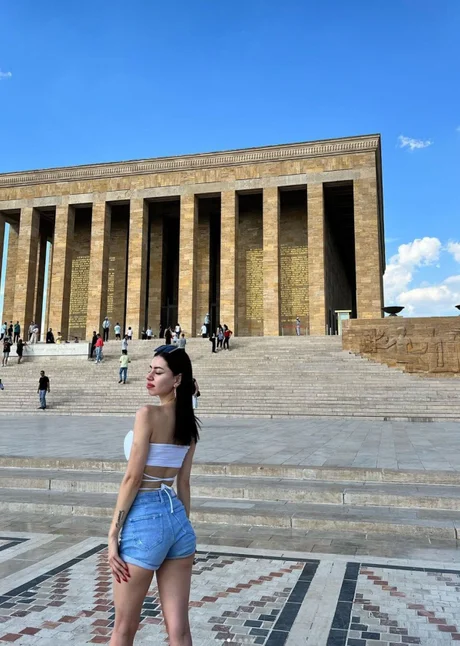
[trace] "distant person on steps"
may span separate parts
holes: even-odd
[[[122,350],[122,354],[119,361],[120,365],[119,374],[119,384],[121,383],[126,384],[127,379],[128,365],[131,362],[128,356],[127,350]]]
[[[102,323],[103,333],[103,341],[105,342],[109,340],[109,333],[110,325],[111,325],[108,317],[107,315]]]
[[[40,402],[39,409],[45,410],[47,406],[46,403],[46,394],[50,392],[50,384],[49,377],[45,376],[45,372],[42,370],[40,373],[40,378],[37,393],[38,391]]]
[[[100,334],[97,335],[97,340],[95,345],[96,355],[96,365],[100,363],[102,360],[102,349],[104,345],[103,339],[102,338]]]

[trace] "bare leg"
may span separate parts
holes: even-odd
[[[194,556],[182,559],[166,560],[157,572],[157,580],[163,614],[169,638],[169,646],[192,646],[192,640],[190,629],[188,611],[192,571]]]
[[[133,646],[134,640],[139,624],[140,615],[143,602],[148,591],[153,577],[153,572],[128,563],[130,577],[127,582],[119,583],[113,578],[115,611],[115,624],[109,646]]]

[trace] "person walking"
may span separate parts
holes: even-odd
[[[205,324],[203,322],[203,325],[201,327],[201,334],[202,338],[207,338],[208,334],[207,332],[207,328]]]
[[[216,343],[217,339],[215,333],[213,332],[209,338],[209,340],[212,344],[212,353],[216,353]]]
[[[7,330],[8,326],[6,321],[2,324],[1,329],[1,331],[0,340],[4,340],[3,339],[7,334]]]
[[[128,336],[126,333],[122,341],[122,352],[125,351],[127,352],[128,350]]]
[[[114,327],[114,331],[116,338],[116,340],[121,340],[121,327],[118,321]]]
[[[49,328],[49,329],[46,335],[46,343],[49,344],[54,344],[55,342],[54,334],[53,333],[52,328]]]
[[[301,321],[299,317],[297,315],[295,322],[296,335],[299,336],[300,336],[301,332]]]
[[[206,328],[206,336],[210,337],[210,317],[208,312],[205,316],[204,321],[204,325]]]
[[[178,343],[179,348],[186,350],[185,349],[187,341],[185,337],[185,333],[182,333]]]
[[[170,327],[168,327],[165,332],[165,339],[166,345],[170,345],[172,340],[172,332]]]
[[[223,349],[224,336],[224,332],[222,327],[220,326],[218,327],[217,336],[217,349]]]
[[[174,331],[176,334],[178,340],[182,331],[181,327],[179,323],[176,323],[176,325]]]
[[[44,371],[42,370],[40,373],[39,383],[37,391],[39,395],[40,404],[39,409],[45,410],[47,406],[46,403],[46,394],[50,392],[50,379],[46,376]]]
[[[91,342],[90,359],[93,359],[93,357],[96,345],[97,339],[98,336],[96,331],[93,331],[93,334]]]
[[[13,323],[11,320],[10,323],[8,327],[8,336],[11,338],[9,339],[13,339],[14,329]]]
[[[223,349],[225,349],[229,350],[229,344],[230,338],[233,333],[232,332],[228,327],[229,326],[224,325],[224,338]]]
[[[196,379],[194,377],[193,381],[195,389],[193,394],[192,397],[192,402],[193,408],[195,411],[198,407],[198,399],[201,395],[198,383]]]
[[[129,342],[130,341],[132,340],[133,336],[133,331],[131,327],[128,327],[127,334]]]
[[[38,343],[38,339],[39,329],[37,325],[35,323],[32,332],[31,340],[31,344],[35,344]]]
[[[32,321],[29,326],[28,331],[28,339],[29,343],[31,342],[32,338],[33,330],[35,326],[35,323]]]
[[[96,354],[96,365],[100,363],[102,360],[102,349],[104,345],[103,339],[102,338],[100,334],[97,334],[97,338],[95,346]]]
[[[105,342],[109,340],[109,334],[110,324],[111,326],[108,316],[106,316],[103,321],[102,323],[103,333],[103,341]]]
[[[121,383],[126,384],[127,379],[128,365],[131,362],[128,356],[127,350],[122,350],[122,354],[119,361],[120,365],[119,372],[119,384]]]
[[[9,336],[5,336],[3,340],[3,350],[2,363],[2,367],[3,367],[7,366],[12,344],[11,339]]]
[[[20,336],[21,328],[19,322],[18,320],[14,326],[14,332],[13,343],[17,343],[18,340]]]
[[[160,406],[144,406],[137,411],[133,430],[128,433],[123,444],[128,462],[120,488],[108,537],[108,561],[112,572],[115,613],[115,622],[109,646],[132,646],[139,624],[141,609],[155,573],[160,602],[170,646],[192,646],[189,618],[189,602],[192,571],[196,547],[196,536],[190,521],[190,475],[196,445],[199,439],[199,428],[192,406],[194,387],[191,361],[186,352],[170,345],[163,345],[156,349],[147,378],[147,389],[150,395],[159,397]],[[171,486],[176,478],[177,492]]]
[[[24,343],[21,337],[20,337],[17,342],[16,349],[16,353],[18,357],[18,362],[16,363],[20,364],[22,360],[23,356],[23,350],[26,343]]]
[[[152,329],[149,324],[148,328],[147,326],[146,334],[147,340],[151,341],[150,340],[152,339],[153,333]]]

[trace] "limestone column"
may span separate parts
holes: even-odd
[[[196,290],[197,286],[196,275],[197,247],[198,215],[197,201],[195,195],[181,195],[180,211],[179,276],[178,321],[185,333],[190,336],[195,336],[196,332],[195,320],[196,316]]]
[[[149,260],[150,260],[149,271],[148,316],[147,324],[151,324],[153,332],[157,335],[159,332],[159,327],[161,319],[162,301],[163,255],[163,217],[156,214],[150,220],[150,251]]]
[[[3,315],[3,321],[7,321],[8,323],[13,320],[14,299],[16,278],[17,256],[17,252],[19,232],[19,223],[9,221],[9,226],[6,273],[5,280]],[[30,320],[27,324],[27,327],[30,323]]]
[[[27,328],[32,320],[34,315],[34,305],[36,270],[37,270],[37,253],[38,249],[40,216],[38,211],[31,207],[21,208],[17,254],[16,279],[14,297],[14,301],[13,322],[19,321],[23,330]],[[36,322],[39,326],[41,322]]]
[[[88,288],[88,301],[86,325],[86,338],[90,340],[93,330],[102,332],[102,321],[106,315],[107,303],[108,277],[109,245],[111,222],[111,216],[110,205],[103,201],[93,203],[92,214],[89,279]]]
[[[132,326],[134,340],[141,338],[141,330],[146,324],[146,305],[148,242],[148,203],[143,199],[131,199],[130,206],[129,241],[128,248],[128,274],[126,320],[126,327]]]
[[[37,261],[35,284],[34,300],[33,319],[38,325],[43,336],[44,331],[42,328],[42,317],[45,274],[46,256],[47,240],[47,236],[43,230],[40,230],[38,246]]]
[[[56,207],[53,243],[53,258],[49,273],[50,278],[49,325],[55,334],[60,331],[64,339],[68,339],[69,328],[70,292],[71,282],[75,210],[72,206],[62,205]]]
[[[379,204],[376,177],[356,180],[353,187],[354,199],[355,260],[356,272],[356,284],[357,318],[381,318],[383,304],[382,265],[379,220]]]
[[[280,250],[279,241],[280,201],[278,187],[271,187],[263,190],[263,311],[264,315],[263,324],[264,336],[278,336],[280,332]]]
[[[325,335],[326,331],[325,279],[325,255],[324,232],[324,205],[323,184],[310,184],[307,189],[308,229],[308,269],[309,291],[309,335]]]
[[[4,239],[5,233],[5,218],[0,212],[0,285],[1,283],[2,276],[3,258]]]
[[[221,256],[220,279],[220,321],[231,329],[236,336],[238,332],[238,294],[237,290],[238,276],[237,270],[238,266],[238,232],[239,226],[238,196],[235,191],[225,191],[221,193]]]

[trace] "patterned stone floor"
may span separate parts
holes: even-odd
[[[190,616],[195,646],[234,644],[258,644],[265,646],[391,646],[409,644],[432,646],[460,642],[460,570],[450,569],[447,564],[393,559],[373,558],[369,560],[342,555],[288,553],[201,545],[196,558],[191,595]],[[60,537],[16,532],[0,536],[0,557],[5,558],[9,553],[16,563],[23,557],[22,567],[0,580],[0,644],[12,643],[31,646],[55,646],[59,644],[108,644],[114,619],[110,577],[104,540],[96,538],[83,539],[59,549]],[[136,645],[159,644],[167,642],[156,588],[153,584],[144,604]]]

